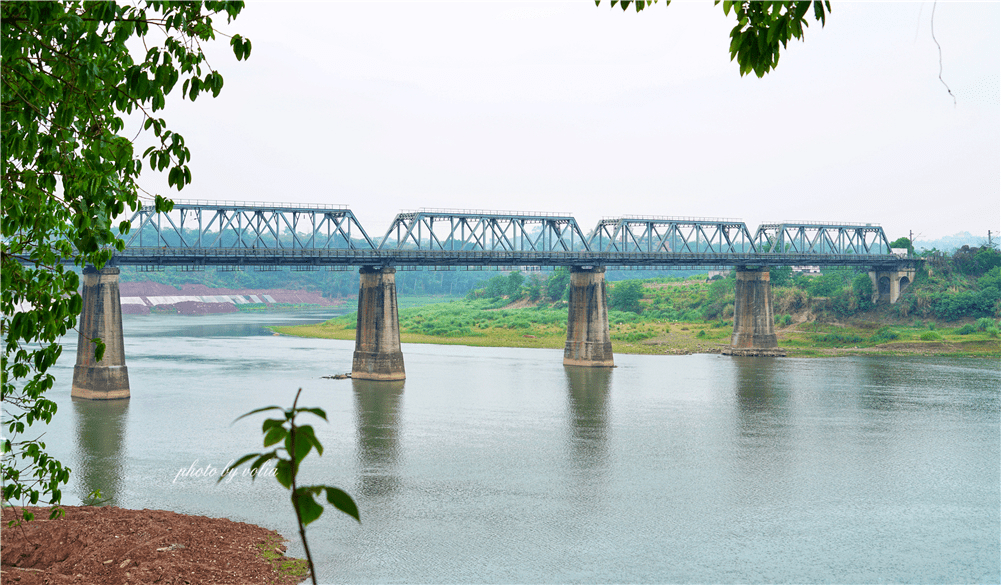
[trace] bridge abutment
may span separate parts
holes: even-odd
[[[359,379],[388,381],[405,379],[404,359],[401,349],[397,298],[395,282],[395,268],[363,266],[360,270],[360,282],[358,298],[358,313],[356,331],[356,344],[353,357],[352,378]]]
[[[119,268],[108,267],[98,270],[92,266],[86,266],[83,272],[82,309],[79,320],[78,348],[71,393],[71,397],[100,400],[130,398],[130,391],[128,373],[125,360],[123,330],[119,286]],[[94,338],[100,338],[106,346],[101,361],[96,360]]]
[[[610,337],[607,304],[607,298],[604,275],[605,271],[604,267],[582,268],[573,267],[571,271],[570,280],[567,337],[564,356],[564,365],[596,367],[614,367],[613,355]]]
[[[767,267],[753,268],[739,266],[736,271],[736,280],[734,318],[734,329],[730,348],[724,349],[723,354],[742,356],[784,356],[786,352],[778,348],[777,339],[774,329],[774,319],[770,287],[770,274]]]
[[[916,269],[912,267],[908,267],[903,269],[888,271],[870,271],[868,274],[872,282],[874,291],[873,302],[887,301],[891,304],[895,304],[904,290],[914,281],[916,274]]]

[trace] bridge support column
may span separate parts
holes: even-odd
[[[404,380],[406,376],[400,338],[397,297],[395,283],[395,267],[365,267],[360,268],[360,283],[358,299],[358,313],[356,331],[356,345],[353,357],[352,378],[370,380]]]
[[[770,274],[768,268],[750,268],[741,266],[736,269],[735,306],[734,315],[734,329],[730,348],[724,349],[723,354],[742,356],[784,356],[786,352],[778,348],[777,339],[774,329],[774,319],[770,287]]]
[[[571,268],[567,337],[564,356],[564,365],[599,367],[614,367],[613,355],[610,337],[607,304],[607,298],[604,275],[605,267],[583,268]]]
[[[119,268],[109,267],[98,270],[92,266],[86,266],[83,272],[82,309],[79,321],[78,347],[71,392],[71,397],[100,400],[130,398],[130,389],[127,368],[125,362],[123,331],[119,286]],[[105,343],[105,351],[101,360],[96,361],[94,338],[99,338]]]
[[[873,297],[873,302],[889,301],[890,304],[895,304],[899,298],[901,294],[914,279],[916,275],[916,268],[905,268],[903,269],[888,271],[871,271],[868,273],[873,285],[874,294]]]

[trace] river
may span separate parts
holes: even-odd
[[[126,316],[124,326],[132,399],[96,403],[69,398],[76,339],[68,340],[50,395],[60,406],[45,438],[53,454],[74,470],[63,503],[76,504],[96,488],[115,505],[230,518],[274,528],[290,539],[290,553],[302,556],[287,495],[273,478],[237,475],[219,484],[212,475],[242,454],[261,450],[261,416],[232,422],[250,408],[290,404],[298,387],[304,389],[300,404],[325,408],[330,422],[313,422],[326,452],[303,463],[304,481],[340,486],[356,497],[362,524],[330,508],[308,531],[322,583],[739,582],[866,583],[881,582],[1000,582],[1001,566],[1001,365],[997,360],[883,357],[816,359],[733,358],[715,355],[665,356],[616,355],[616,369],[564,368],[560,350],[403,345],[408,379],[396,384],[320,378],[350,370],[353,342],[274,336],[261,325],[302,323],[332,314],[234,314],[203,316]]]

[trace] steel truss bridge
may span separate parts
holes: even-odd
[[[163,214],[144,206],[131,217],[125,250],[115,253],[111,265],[133,265],[150,271],[168,267],[276,270],[288,265],[293,270],[345,270],[355,266],[394,266],[403,268],[478,269],[485,267],[568,267],[653,268],[814,265],[829,266],[860,266],[891,269],[910,261],[893,254],[881,226],[874,224],[787,222],[762,224],[753,234],[742,221],[726,219],[629,216],[602,219],[586,236],[571,214],[466,210],[422,209],[398,213],[382,239],[372,239],[347,206],[193,201],[175,201],[172,211]]]

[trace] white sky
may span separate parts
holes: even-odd
[[[956,106],[939,79],[939,54],[930,34],[932,3],[834,3],[825,28],[813,22],[803,42],[793,41],[766,78],[741,77],[727,50],[734,20],[709,2],[659,4],[640,13],[612,10],[605,1],[600,8],[589,2],[533,2],[251,3],[228,29],[252,39],[251,59],[237,63],[224,37],[209,49],[210,61],[226,82],[220,98],[200,97],[194,104],[174,99],[162,115],[191,147],[193,183],[178,194],[166,187],[166,177],[143,176],[145,189],[182,199],[347,204],[372,237],[382,236],[397,211],[419,207],[572,212],[586,234],[602,216],[651,215],[741,218],[753,231],[760,222],[788,220],[882,223],[891,240],[912,230],[924,240],[968,230],[980,237],[1001,226],[1001,79],[1001,4],[938,2],[933,29],[942,49],[942,76],[958,99]]]

